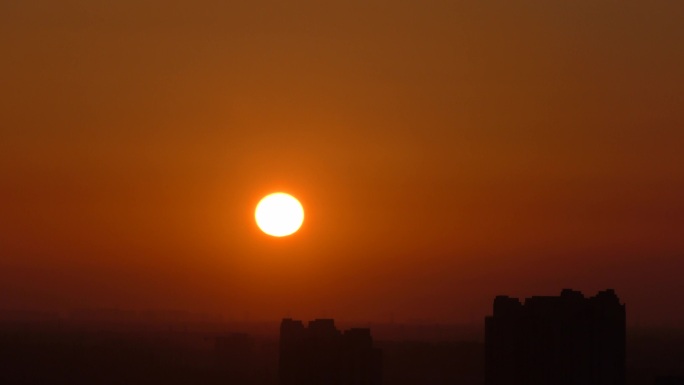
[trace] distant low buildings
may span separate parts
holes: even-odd
[[[381,381],[381,351],[373,346],[372,338],[369,329],[353,328],[342,333],[337,330],[332,319],[318,319],[310,322],[306,328],[301,321],[283,318],[280,329],[280,348],[279,371],[280,385],[379,385]]]
[[[625,305],[621,303],[613,290],[600,291],[595,297],[585,298],[581,292],[564,289],[560,296],[536,296],[526,299],[523,304],[516,298],[497,296],[494,301],[493,315],[485,318],[485,385],[585,385],[625,385]]]

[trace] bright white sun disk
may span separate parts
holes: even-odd
[[[304,217],[303,207],[297,199],[287,193],[278,192],[269,195],[263,198],[258,204],[255,211],[255,217],[258,227],[265,233],[272,236],[279,237],[290,235],[297,231],[302,225]]]

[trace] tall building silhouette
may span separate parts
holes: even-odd
[[[493,315],[485,318],[485,385],[578,385],[582,384],[601,385],[625,385],[625,332],[626,323],[625,308],[613,290],[600,291],[595,297],[585,298],[581,292],[563,289],[560,296],[534,296],[521,303],[519,299],[506,296],[497,296],[494,301]]]
[[[373,346],[372,338],[369,329],[355,328],[348,330],[343,333],[336,329],[333,319],[318,319],[309,322],[308,327],[304,327],[302,321],[283,318],[280,329],[280,346],[279,375],[280,385],[379,385],[381,381],[381,351]]]

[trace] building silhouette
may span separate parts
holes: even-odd
[[[342,333],[336,328],[332,319],[318,319],[309,322],[308,327],[304,327],[302,321],[287,319],[281,321],[280,336],[279,380],[281,385],[379,385],[381,381],[381,351],[373,346],[373,341],[369,329],[361,328],[353,328]]]
[[[655,380],[655,385],[684,385],[684,377],[680,376],[658,376]]]
[[[625,308],[613,290],[600,291],[595,297],[585,298],[581,292],[564,289],[559,296],[533,296],[522,303],[516,298],[497,296],[494,301],[493,315],[485,318],[485,385],[578,385],[582,384],[599,385],[625,385],[625,338],[626,328]]]

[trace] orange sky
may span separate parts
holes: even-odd
[[[628,305],[630,324],[658,324],[684,321],[684,289],[684,31],[684,1],[535,1],[531,0],[258,2],[129,0],[3,1],[0,15],[0,308],[63,310],[84,307],[205,311],[256,319],[331,317],[349,320],[427,319],[445,322],[478,322],[490,310],[493,295],[557,294],[568,286],[589,293],[612,286]],[[261,196],[281,189],[301,199],[307,215],[302,231],[287,239],[272,239],[257,231],[252,212]]]

